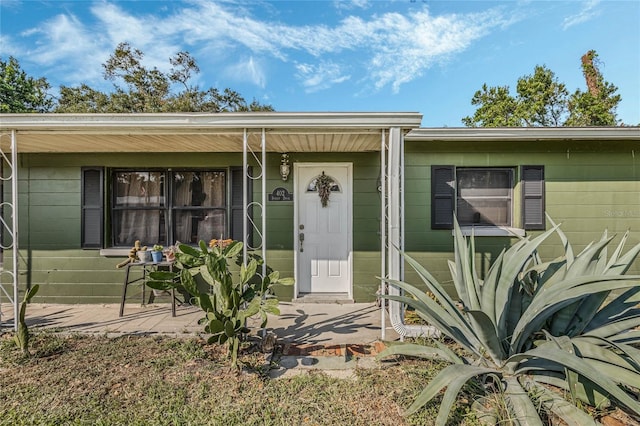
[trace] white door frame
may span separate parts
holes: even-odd
[[[301,199],[300,194],[297,193],[300,187],[299,176],[301,168],[317,168],[337,166],[347,167],[348,178],[344,185],[346,185],[348,190],[346,194],[348,202],[347,213],[347,223],[349,232],[347,232],[348,268],[348,298],[353,300],[353,163],[349,162],[303,162],[305,163],[294,162],[294,215],[293,219],[294,263],[294,275],[295,279],[294,290],[294,299],[299,298],[299,276],[300,270],[299,266],[300,244],[298,236],[300,231],[298,228],[299,220],[299,202]]]

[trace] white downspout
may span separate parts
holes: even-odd
[[[247,259],[248,231],[247,227],[248,215],[248,175],[247,150],[248,138],[247,131],[246,127],[243,131],[243,174],[242,172],[243,180],[242,184],[243,192],[243,203],[242,201],[243,209],[243,221],[242,225],[243,235],[243,264],[246,265],[247,263]]]
[[[403,227],[404,201],[403,169],[404,165],[404,139],[400,128],[391,128],[389,135],[389,153],[388,164],[389,182],[387,190],[389,203],[389,212],[388,235],[389,240],[388,249],[389,274],[388,278],[398,280],[404,280],[403,267],[403,261],[400,251],[404,249],[404,231]],[[404,320],[404,306],[398,301],[389,301],[390,321],[394,329],[400,336],[402,341],[405,337],[430,336],[440,335],[435,327],[424,325],[405,325]],[[389,295],[401,295],[400,289],[393,285],[389,285]]]

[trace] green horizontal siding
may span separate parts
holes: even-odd
[[[545,165],[546,210],[556,223],[562,223],[562,229],[569,239],[577,253],[592,241],[599,240],[604,230],[618,236],[611,245],[613,249],[628,228],[632,231],[626,247],[628,248],[640,242],[640,161],[637,142],[611,141],[555,142],[517,142],[491,143],[470,141],[447,143],[441,142],[407,143],[405,179],[405,238],[407,250],[418,258],[442,282],[447,283],[451,280],[446,261],[452,259],[452,231],[431,230],[430,165],[454,165],[458,167],[518,167],[522,165]],[[485,272],[501,248],[513,243],[514,239],[476,237],[479,269]],[[539,249],[544,258],[553,258],[563,252],[558,236],[551,236]],[[519,221],[519,186],[514,191],[515,220]],[[640,262],[636,261],[630,273],[640,273]],[[407,269],[407,279],[420,280],[416,275]]]
[[[406,248],[410,254],[427,267],[449,290],[453,291],[447,261],[452,259],[453,241],[451,231],[430,229],[431,218],[430,165],[450,164],[459,167],[545,165],[547,213],[560,224],[578,253],[590,242],[599,239],[605,229],[616,236],[615,245],[627,228],[631,230],[627,248],[640,242],[640,163],[636,142],[548,142],[478,143],[470,142],[452,142],[406,143],[404,179],[405,218],[404,227]],[[19,172],[20,286],[42,284],[39,300],[52,303],[119,303],[124,270],[114,268],[125,257],[102,257],[97,250],[80,250],[80,171],[83,166],[135,168],[140,167],[224,167],[242,164],[242,153],[165,154],[161,153],[116,153],[112,154],[37,154],[21,155]],[[380,284],[376,276],[380,275],[380,194],[377,189],[380,176],[379,153],[290,153],[290,162],[352,162],[354,175],[353,220],[353,293],[356,301],[373,301]],[[266,203],[268,264],[284,276],[293,276],[294,202],[272,202],[260,200],[261,187],[257,183],[254,187],[254,200]],[[502,249],[516,241],[512,238],[479,237],[476,241],[481,276]],[[280,186],[294,193],[293,178],[283,182],[279,175],[280,153],[270,153],[266,159],[267,194]],[[553,236],[540,249],[544,258],[556,257],[562,250],[559,239]],[[293,298],[293,287],[277,286],[274,292],[284,300]],[[406,280],[420,285],[421,280],[407,267]],[[136,290],[131,290],[128,299],[137,301]],[[637,261],[630,273],[640,273]],[[254,214],[260,227],[259,212],[256,207]],[[520,207],[516,199],[516,215]],[[517,186],[514,197],[520,194]],[[5,221],[10,213],[5,210]]]

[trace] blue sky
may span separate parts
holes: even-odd
[[[462,117],[473,114],[472,95],[483,85],[508,85],[514,92],[518,78],[533,73],[535,65],[546,65],[571,92],[586,89],[580,66],[580,57],[590,49],[597,50],[605,79],[617,86],[622,97],[617,116],[626,124],[640,124],[640,1],[575,0],[569,1],[455,1],[406,0],[386,1],[130,1],[0,0],[0,55],[4,60],[10,55],[16,57],[25,71],[35,77],[46,77],[55,90],[61,85],[73,86],[83,83],[108,91],[112,86],[102,78],[102,65],[119,42],[128,42],[145,53],[145,64],[166,71],[169,67],[168,58],[179,51],[188,50],[196,59],[202,71],[193,82],[202,89],[231,87],[247,98],[270,104],[278,111],[415,111],[423,113],[423,127],[460,127]]]

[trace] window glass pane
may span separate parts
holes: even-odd
[[[196,210],[178,210],[174,211],[175,229],[174,227],[175,240],[184,243],[196,244],[201,240],[208,242],[212,239],[224,239],[228,237],[226,233],[226,211],[221,209],[217,210],[207,210],[200,209]]]
[[[506,170],[458,169],[458,187],[459,195],[463,197],[470,196],[509,196],[511,189],[511,175],[510,170]]]
[[[226,179],[225,172],[221,171],[212,171],[208,172],[200,171],[179,171],[174,173],[174,189],[174,206],[179,207],[193,206],[212,207],[224,207],[226,204]]]
[[[461,225],[484,225],[511,226],[510,219],[510,203],[508,199],[500,199],[496,200],[488,199],[477,199],[470,201],[459,198],[458,203],[457,219]]]
[[[115,207],[160,207],[165,205],[164,192],[164,173],[148,171],[142,172],[131,171],[127,172],[117,172],[115,175]]]
[[[166,227],[166,211],[162,210],[150,209],[146,210],[140,209],[128,210],[114,210],[114,221],[113,225],[114,239],[115,246],[133,246],[136,240],[140,240],[142,245],[151,246],[158,243],[163,245],[167,244]]]
[[[318,176],[313,179],[310,182],[307,187],[306,193],[307,192],[317,192],[317,183],[320,176]],[[329,177],[330,181],[330,191],[333,192],[340,192],[340,187],[338,182],[336,181],[331,177]]]
[[[488,225],[511,226],[512,171],[511,169],[479,169],[475,168],[463,169],[458,168],[457,173],[457,217],[460,224],[465,225]]]

